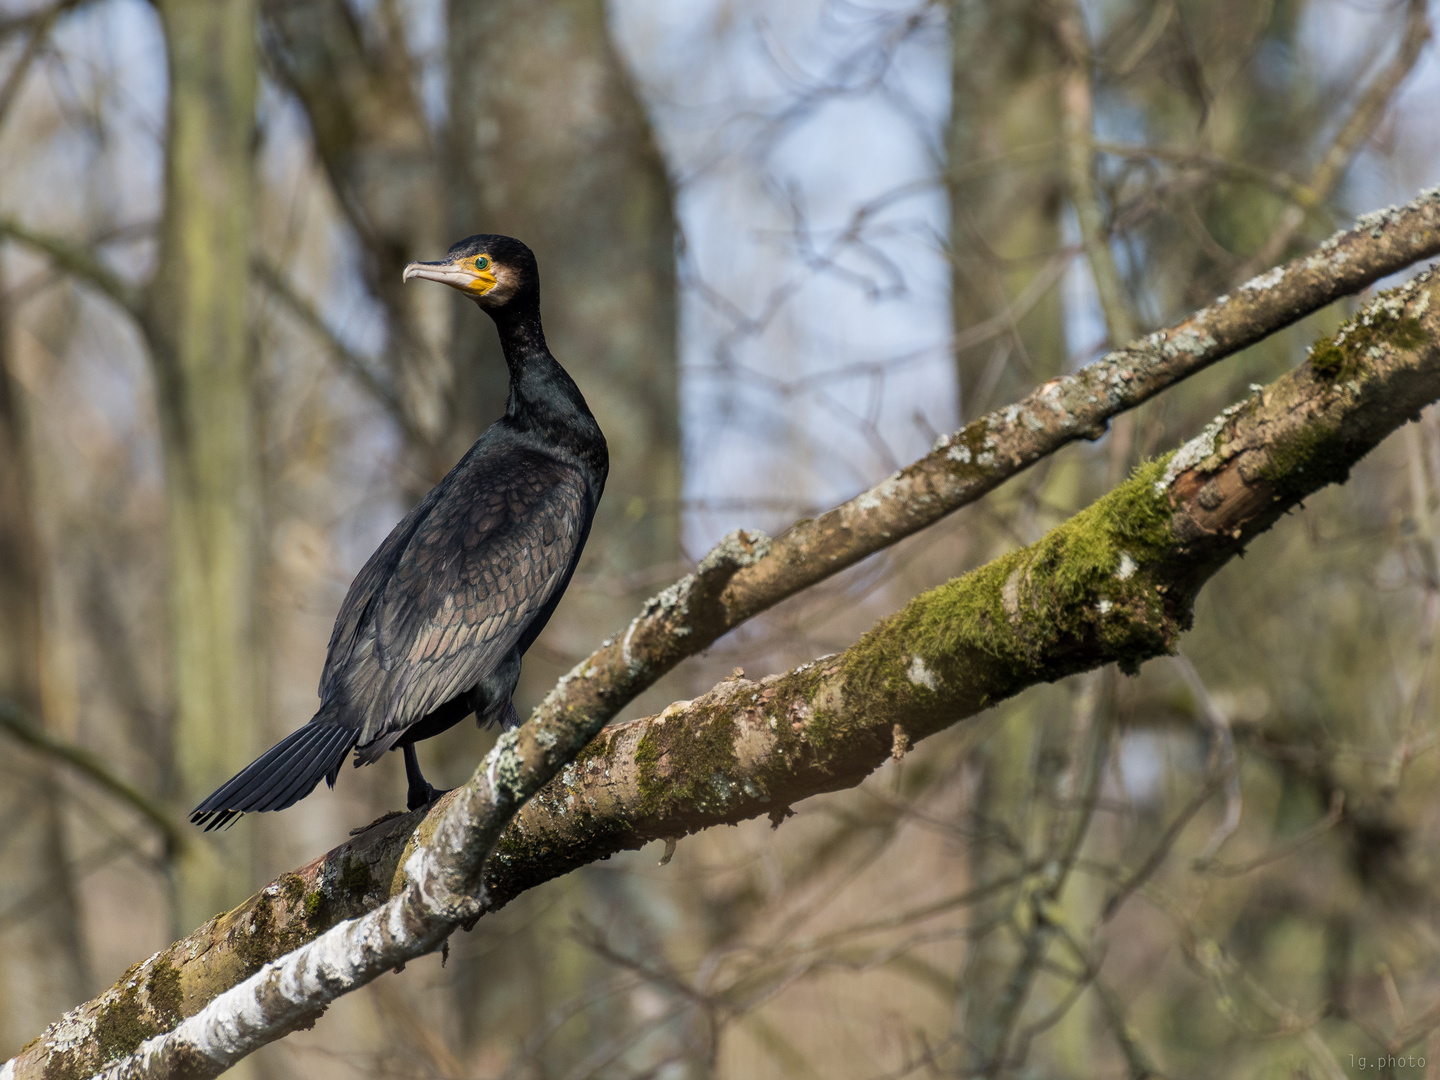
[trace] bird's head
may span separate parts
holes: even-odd
[[[510,237],[491,234],[478,234],[451,245],[445,259],[435,262],[411,262],[404,268],[403,281],[417,277],[446,284],[472,299],[491,314],[498,314],[505,309],[538,301],[538,272],[534,255],[526,245]]]

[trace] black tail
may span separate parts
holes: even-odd
[[[333,787],[338,772],[355,741],[355,731],[337,724],[311,722],[285,738],[234,776],[206,799],[191,813],[190,822],[205,825],[205,832],[218,828],[245,812],[285,809],[308,795],[323,777]]]

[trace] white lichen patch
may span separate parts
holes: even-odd
[[[1120,558],[1118,567],[1115,575],[1119,580],[1123,581],[1127,580],[1133,576],[1138,568],[1138,565],[1129,553],[1122,552]]]
[[[697,567],[697,574],[702,577],[723,566],[743,567],[753,564],[768,554],[771,544],[771,538],[760,530],[736,529],[724,537],[701,561]]]
[[[962,464],[967,464],[971,462],[972,458],[972,453],[969,447],[963,444],[960,444],[950,447],[946,454],[947,458]]]
[[[1379,238],[1384,227],[1400,216],[1403,208],[1392,205],[1381,209],[1363,214],[1356,218],[1355,227],[1357,231],[1369,230],[1372,238]]]
[[[520,784],[520,770],[524,763],[523,757],[519,752],[518,746],[520,729],[516,728],[503,732],[489,753],[486,764],[486,775],[489,786],[498,801],[502,794],[512,799],[521,797]]]
[[[1251,292],[1261,292],[1270,289],[1279,284],[1285,275],[1285,267],[1281,266],[1272,269],[1263,274],[1255,276],[1240,286],[1241,290]]]
[[[1216,441],[1225,428],[1230,417],[1248,404],[1241,402],[1230,406],[1212,421],[1202,432],[1179,449],[1171,459],[1161,479],[1155,483],[1156,494],[1165,494],[1175,479],[1182,473],[1198,466],[1214,454]]]
[[[1007,615],[1013,619],[1019,615],[1020,583],[1022,571],[1020,567],[1016,567],[1007,578],[1002,589],[1002,602]]]
[[[1174,357],[1182,353],[1193,356],[1204,356],[1218,344],[1214,336],[1196,327],[1188,327],[1166,338],[1161,347],[1161,352],[1168,357]]]
[[[920,686],[932,691],[938,690],[940,682],[936,674],[928,668],[924,661],[919,655],[914,655],[907,672],[907,677],[912,685]]]
[[[94,1017],[83,1015],[79,1008],[63,1015],[46,1033],[45,1043],[52,1053],[68,1053],[89,1043],[93,1035],[96,1022]]]
[[[867,512],[879,509],[889,502],[894,500],[901,492],[901,480],[900,473],[896,472],[881,483],[856,497],[853,504],[860,511]]]
[[[1330,237],[1319,244],[1318,249],[1321,252],[1330,252],[1337,248],[1340,243],[1349,235],[1349,230],[1336,230]],[[1309,263],[1307,260],[1307,267],[1312,268]]]

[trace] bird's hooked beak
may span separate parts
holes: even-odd
[[[440,282],[472,297],[483,296],[495,288],[497,281],[491,261],[485,254],[435,262],[411,262],[404,268],[402,281],[407,282],[413,277]]]

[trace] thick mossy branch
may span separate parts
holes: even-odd
[[[1440,393],[1440,318],[1431,299],[1440,286],[1428,275],[1368,307],[1337,340],[1355,376],[1340,386],[1310,362],[1228,411],[1184,448],[1138,469],[1127,482],[1037,542],[920,596],[840,655],[758,682],[730,679],[695,701],[674,704],[661,715],[608,728],[564,774],[524,809],[487,871],[488,901],[493,907],[572,867],[651,841],[765,814],[777,820],[792,801],[856,784],[897,749],[897,728],[910,744],[1029,686],[1111,662],[1130,668],[1171,650],[1189,624],[1194,597],[1208,577],[1303,497],[1339,479],[1373,446]],[[1372,337],[1354,333],[1366,325],[1380,328]]]
[[[842,653],[757,682],[733,677],[693,702],[678,702],[656,716],[608,728],[529,803],[511,824],[485,870],[485,910],[493,910],[537,884],[612,853],[713,825],[766,815],[778,821],[799,798],[855,785],[892,754],[1029,686],[1114,661],[1131,668],[1173,648],[1204,580],[1302,498],[1345,475],[1374,445],[1440,394],[1440,281],[1428,274],[1372,303],[1289,374],[1233,407],[1177,452],[1141,467],[1119,488],[1031,545],[919,596]],[[453,795],[429,811],[386,820],[133,969],[110,991],[58,1021],[7,1067],[15,1077],[81,1077],[176,1024],[270,961],[340,921],[373,909],[405,887],[404,860],[435,830]]]

